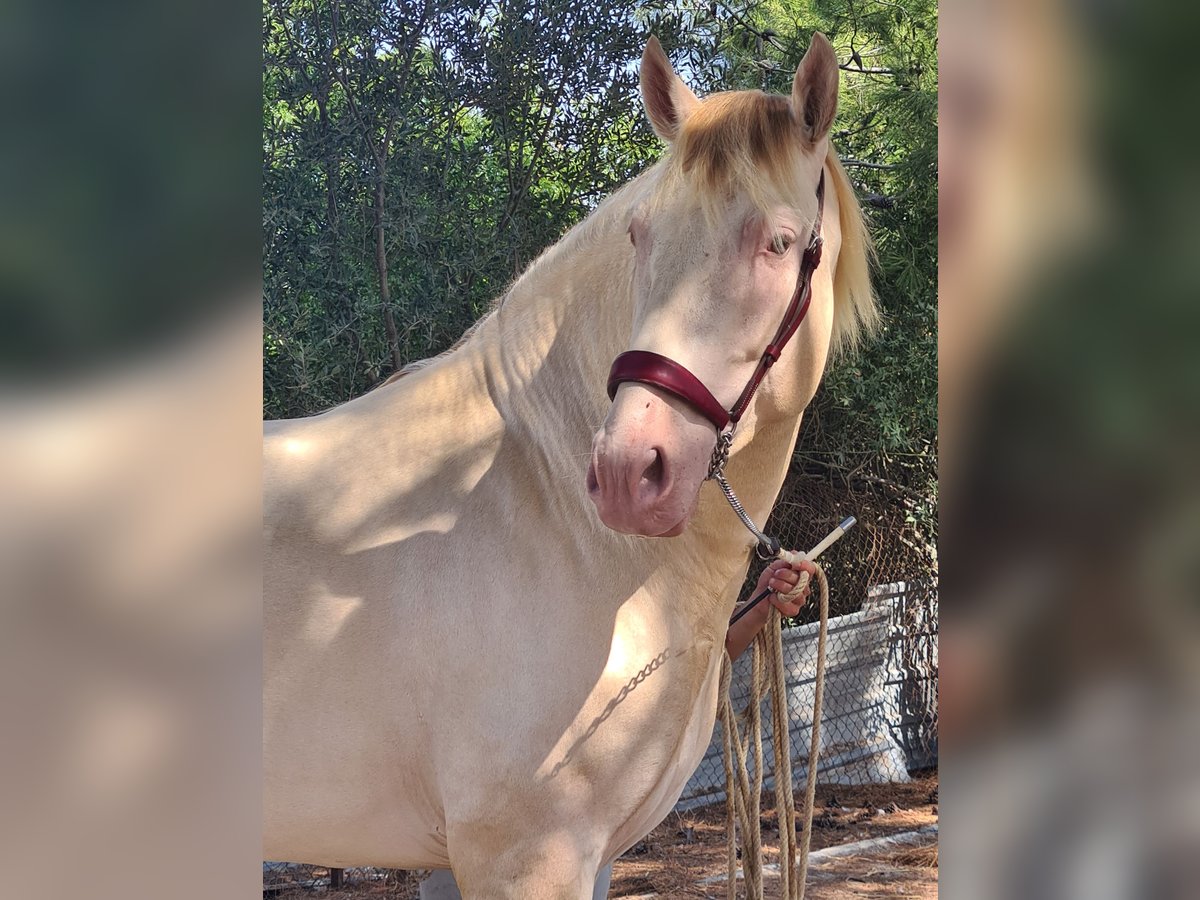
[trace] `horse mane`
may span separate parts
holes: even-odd
[[[831,355],[836,355],[854,350],[863,338],[877,331],[881,318],[870,275],[875,256],[875,248],[860,204],[845,169],[831,146],[827,155],[826,163],[838,201],[841,245],[833,281],[834,295],[834,319],[831,343]]]
[[[676,189],[692,189],[707,216],[716,217],[727,199],[739,191],[763,214],[782,204],[798,211],[810,209],[806,216],[810,221],[815,214],[812,187],[795,177],[808,146],[794,115],[790,98],[756,91],[719,92],[704,99],[685,120],[681,134],[656,168],[661,175],[650,183],[650,203]],[[834,310],[830,357],[850,351],[878,327],[880,316],[870,277],[874,248],[860,204],[845,170],[831,145],[826,158],[826,169],[838,202],[841,245],[833,278]],[[523,277],[552,255],[554,246],[541,255],[450,348],[434,356],[411,362],[379,384],[381,388],[439,361],[461,348],[498,309]],[[631,183],[619,188],[569,234],[587,241],[604,211],[628,203],[630,194],[639,195]]]
[[[406,376],[428,367],[455,352],[463,346],[495,312],[504,296],[500,300],[493,303],[493,307],[468,327],[460,337],[454,341],[450,347],[432,356],[408,362],[400,369],[369,390],[374,391],[392,384]]]

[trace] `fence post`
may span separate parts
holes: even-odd
[[[343,885],[344,869],[340,868],[332,868],[329,870],[330,886],[331,889],[340,889]]]

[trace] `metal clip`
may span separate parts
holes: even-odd
[[[760,560],[767,562],[778,558],[781,551],[781,545],[777,537],[766,535],[766,541],[760,540],[756,546],[755,551]]]

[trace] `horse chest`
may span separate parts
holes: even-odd
[[[715,720],[716,698],[720,666],[720,654],[709,652],[699,682],[693,681],[684,693],[684,683],[679,685],[680,695],[676,697],[678,716],[673,723],[659,722],[659,738],[665,751],[656,761],[655,772],[643,772],[644,780],[640,785],[630,784],[626,798],[632,808],[629,817],[613,832],[608,847],[609,859],[620,854],[660,823],[671,810],[709,745]]]

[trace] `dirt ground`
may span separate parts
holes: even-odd
[[[727,890],[723,881],[701,886],[700,881],[726,872],[726,823],[723,803],[684,813],[674,813],[615,863],[610,898],[724,898]],[[815,850],[906,832],[938,823],[938,782],[936,773],[902,784],[856,787],[818,787],[811,849]],[[931,834],[916,845],[887,847],[879,850],[819,861],[810,868],[806,900],[853,900],[902,897],[929,900],[937,897],[937,837]],[[353,883],[344,889],[320,892],[292,891],[271,895],[278,900],[311,900],[315,896],[338,900],[417,900],[417,874],[396,872],[381,880]],[[767,864],[777,861],[778,833],[771,801],[764,797],[763,834]],[[776,895],[777,879],[765,877],[765,895]]]
[[[615,863],[610,898],[654,895],[663,898],[725,898],[725,882],[699,886],[700,881],[727,871],[726,814],[724,803],[684,813],[673,813],[656,829]],[[938,781],[935,773],[906,784],[856,787],[818,787],[812,841],[813,850],[911,831],[937,822]],[[915,847],[890,847],[874,853],[831,859],[810,868],[807,900],[839,900],[892,897],[937,898],[936,835]],[[764,797],[763,834],[767,863],[777,861],[778,833],[772,802]],[[771,897],[778,881],[765,877],[765,894]]]

